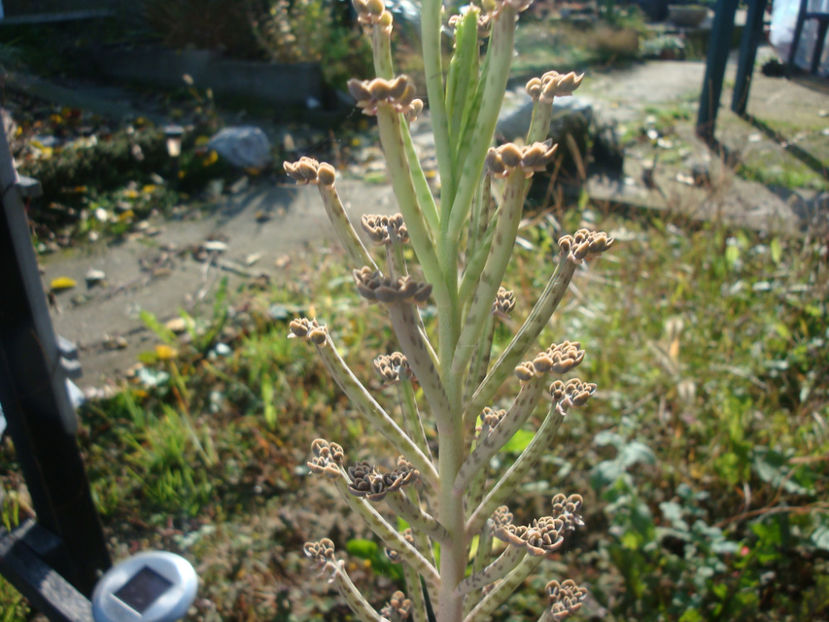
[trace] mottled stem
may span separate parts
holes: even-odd
[[[377,266],[370,254],[361,241],[350,221],[334,185],[318,184],[318,188],[324,204],[327,215],[333,226],[338,239],[347,252],[355,267],[367,265],[378,271]]]
[[[326,335],[325,342],[316,347],[328,371],[353,404],[357,406],[370,422],[388,441],[418,469],[432,486],[440,479],[433,463],[377,402],[371,394],[353,373],[336,350],[330,336]]]
[[[477,589],[481,589],[506,575],[515,568],[522,559],[527,555],[526,550],[520,547],[507,545],[506,549],[490,564],[478,572],[466,578],[456,587],[456,594],[464,595]]]
[[[531,468],[539,461],[541,457],[549,452],[555,440],[557,432],[564,418],[555,408],[551,407],[544,421],[529,444],[518,458],[502,476],[472,513],[467,522],[467,529],[470,534],[478,531],[496,508],[500,505],[512,494]]]
[[[493,365],[487,375],[473,395],[471,400],[467,405],[467,416],[475,416],[489,402],[509,374],[525,355],[527,350],[535,341],[561,301],[568,287],[577,265],[565,257],[560,257],[557,268],[549,280],[544,290],[519,330]]]
[[[404,562],[412,567],[429,582],[436,584],[440,583],[440,578],[434,566],[390,524],[386,520],[366,499],[354,496],[347,488],[348,475],[342,470],[342,478],[335,480],[338,489],[352,510],[359,514],[365,521],[375,535],[381,539],[386,547],[394,550],[400,555]]]
[[[331,576],[329,581],[333,583],[352,611],[359,619],[365,622],[389,622],[386,618],[380,615],[363,596],[357,587],[353,584],[344,567],[344,560],[327,562],[325,570],[331,571]]]
[[[386,496],[385,500],[393,511],[407,521],[414,531],[419,531],[440,542],[446,542],[448,539],[448,533],[444,527],[434,518],[426,513],[404,496],[402,492],[398,495],[393,493]]]
[[[525,180],[523,170],[517,167],[508,176],[504,193],[501,212],[496,225],[493,242],[469,309],[466,315],[454,354],[452,366],[452,376],[462,377],[463,372],[475,349],[475,345],[480,336],[507,265],[512,254],[523,207]]]
[[[496,608],[506,600],[540,564],[542,558],[528,555],[527,554],[515,568],[482,599],[464,619],[464,622],[488,622]]]
[[[486,465],[492,456],[518,431],[534,410],[544,390],[545,376],[539,374],[523,384],[512,405],[503,418],[483,439],[479,439],[474,449],[464,462],[459,471],[454,485],[456,491],[462,491],[467,488],[475,474]]]

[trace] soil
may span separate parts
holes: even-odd
[[[781,78],[770,78],[755,72],[748,112],[771,123],[785,119],[784,129],[792,138],[784,145],[726,110],[735,63],[728,68],[717,137],[729,155],[725,162],[694,136],[695,108],[704,73],[704,62],[654,62],[642,63],[627,69],[588,76],[581,90],[604,120],[648,131],[647,109],[687,106],[691,114],[678,118],[666,135],[661,127],[662,147],[640,136],[627,144],[624,175],[616,180],[599,176],[589,179],[586,187],[594,203],[658,210],[680,210],[695,218],[725,217],[728,221],[757,228],[795,232],[809,219],[827,219],[827,209],[818,210],[821,189],[825,196],[829,150],[824,86],[805,85]],[[188,220],[157,222],[161,230],[155,237],[139,236],[114,244],[96,243],[41,257],[45,285],[57,276],[69,276],[80,285],[56,296],[53,317],[56,332],[78,344],[85,375],[77,384],[88,388],[120,377],[136,360],[138,352],[151,349],[157,340],[137,316],[143,308],[164,321],[209,302],[223,276],[229,279],[230,291],[257,280],[278,283],[282,267],[306,246],[317,249],[330,245],[332,234],[315,188],[260,181],[220,199],[209,212]],[[738,178],[733,171],[734,157],[768,158],[770,154],[791,166],[799,164],[789,147],[800,139],[823,169],[815,189],[773,188]],[[379,150],[368,148],[357,168],[337,182],[355,220],[363,213],[395,210],[392,191],[386,183],[365,183],[384,176]],[[104,101],[99,91],[73,92],[73,103],[107,109],[106,102],[122,100],[110,88]],[[209,238],[226,243],[226,251],[199,256],[198,248]],[[91,268],[105,271],[106,281],[84,289],[84,276]],[[419,140],[425,158],[431,157],[429,141]],[[706,182],[695,185],[692,178],[702,168]],[[654,158],[656,162],[650,181],[645,178]],[[60,97],[61,90],[51,89],[52,97]],[[134,103],[126,99],[130,113]]]

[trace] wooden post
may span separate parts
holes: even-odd
[[[30,238],[30,233],[17,185],[17,178],[4,130],[0,126],[0,187],[2,206],[0,221],[0,377],[0,397],[8,427],[33,503],[39,524],[59,538],[59,544],[50,551],[46,561],[83,594],[90,595],[100,572],[111,565],[98,515],[93,503],[85,470],[75,438],[77,420],[68,398],[65,374],[60,365],[60,357]]]

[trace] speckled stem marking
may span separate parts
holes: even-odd
[[[322,198],[327,215],[333,226],[338,239],[348,254],[353,266],[357,267],[367,265],[377,270],[377,266],[370,254],[363,244],[351,223],[334,185],[328,185],[318,184],[319,191]]]
[[[481,589],[506,575],[516,567],[527,554],[523,548],[507,545],[506,549],[490,564],[480,571],[466,578],[457,586],[456,591],[459,595],[464,595],[476,590]]]
[[[467,533],[476,533],[495,509],[505,501],[515,491],[521,480],[543,455],[549,452],[564,417],[551,408],[542,424],[529,444],[517,459],[490,490],[484,499],[477,507],[467,521]]]
[[[539,565],[542,558],[528,555],[524,557],[518,565],[480,601],[464,619],[463,622],[487,622],[491,619],[491,615],[497,607],[507,599]]]

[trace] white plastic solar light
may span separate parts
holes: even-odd
[[[172,622],[183,618],[195,598],[198,580],[193,566],[181,556],[165,551],[151,551],[135,555],[117,564],[104,574],[96,586],[93,594],[92,609],[95,622]]]

